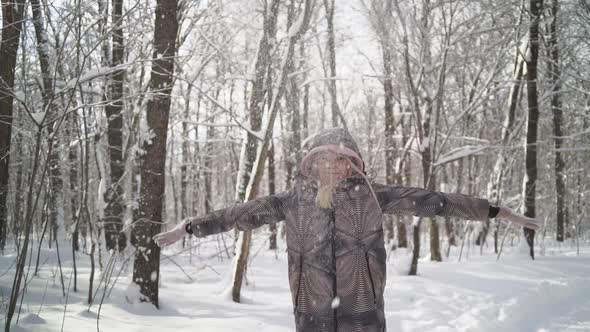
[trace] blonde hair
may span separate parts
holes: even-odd
[[[322,208],[332,208],[333,201],[332,194],[337,184],[337,182],[331,182],[333,183],[326,184],[322,184],[318,189],[318,190],[315,201],[317,207]]]
[[[340,181],[331,181],[327,183],[321,183],[320,181],[320,186],[316,195],[315,203],[317,207],[322,208],[332,208],[333,204],[333,193],[334,189]],[[376,195],[372,187],[371,181],[367,178],[365,174],[348,158],[345,159],[351,164],[353,170],[364,177],[375,200],[380,208],[380,205]],[[354,174],[352,170],[347,176]]]
[[[349,167],[346,168],[350,170],[347,176],[337,181],[320,182],[320,185],[317,192],[315,202],[316,206],[320,208],[332,208],[333,204],[333,195],[334,189],[338,184],[341,180],[354,174],[354,170],[359,173],[359,169],[354,164],[350,158],[346,158],[346,160],[351,166],[352,164],[352,169]]]

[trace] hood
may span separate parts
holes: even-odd
[[[308,138],[303,144],[303,150],[304,156],[300,165],[300,171],[302,175],[307,176],[311,175],[311,169],[313,156],[319,153],[328,151],[349,157],[362,172],[365,173],[365,167],[357,144],[350,133],[346,130],[342,128],[330,128],[322,131]]]

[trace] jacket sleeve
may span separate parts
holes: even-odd
[[[439,216],[447,216],[470,220],[486,221],[488,217],[490,203],[486,200],[460,194],[437,192],[429,191],[421,188],[392,186],[380,184],[375,184],[374,189],[383,213],[390,214],[398,214],[428,217]]]
[[[284,192],[279,194],[260,197],[253,200],[241,203],[236,203],[232,206],[227,208],[217,210],[203,216],[190,219],[193,236],[202,237],[231,230],[235,226],[239,230],[250,230],[269,223],[279,222],[285,219],[285,208],[291,192]]]

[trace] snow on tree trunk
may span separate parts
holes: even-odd
[[[556,240],[560,242],[564,241],[564,233],[566,221],[565,214],[565,204],[564,200],[565,192],[565,163],[562,155],[561,148],[563,144],[563,131],[562,127],[563,117],[562,107],[560,97],[561,81],[561,75],[558,37],[558,23],[559,5],[558,0],[552,0],[551,9],[551,16],[549,47],[550,56],[549,67],[550,80],[553,87],[552,91],[551,106],[553,117],[553,129],[555,153],[555,183],[556,205],[557,228],[556,233]]]
[[[165,183],[166,144],[174,70],[174,58],[176,51],[176,41],[178,29],[177,10],[178,5],[176,0],[157,0],[155,12],[154,35],[154,48],[151,77],[149,84],[151,96],[147,104],[147,112],[146,116],[149,138],[141,137],[144,151],[140,159],[140,188],[139,207],[136,212],[132,235],[132,243],[135,247],[135,258],[133,270],[133,283],[139,285],[141,297],[140,301],[148,301],[158,307],[158,287],[160,259],[160,249],[151,238],[161,230]]]
[[[123,223],[123,175],[124,171],[123,152],[123,86],[125,78],[125,71],[121,69],[114,71],[109,77],[110,99],[105,108],[108,126],[107,132],[110,173],[104,175],[109,178],[107,191],[104,199],[106,203],[104,223],[106,246],[107,250],[117,249],[123,251],[126,245],[126,239],[125,234],[121,232]],[[112,22],[113,26],[112,39],[112,58],[111,67],[114,68],[124,63],[124,46],[122,22],[123,0],[112,0]]]
[[[290,75],[287,85],[285,96],[286,112],[283,113],[287,119],[289,129],[288,144],[285,144],[286,187],[289,188],[296,174],[301,157],[299,153],[301,149],[301,132],[300,124],[301,120],[299,102],[300,104],[298,75]],[[293,58],[289,59],[287,72],[296,72],[300,70],[304,70],[305,58],[302,58],[297,68]],[[291,26],[293,18],[291,12],[295,10],[294,2],[291,2],[288,9],[289,10],[287,26]],[[272,79],[268,79],[268,89],[272,90]],[[269,96],[269,105],[272,100],[272,96]],[[272,70],[271,64],[269,64],[269,70]],[[301,41],[301,46],[305,43]],[[273,40],[276,36],[272,36]]]
[[[31,0],[31,5],[37,45],[36,46],[42,77],[42,84],[43,112],[45,112],[44,120],[55,118],[56,114],[56,109],[53,103],[54,89],[53,74],[51,55],[49,52],[49,42],[45,28],[43,13],[44,11],[39,0]],[[58,206],[62,192],[62,184],[60,167],[59,162],[58,137],[54,131],[53,124],[49,122],[47,129],[50,144],[53,144],[52,153],[48,156],[49,176],[49,188],[50,194],[48,198],[49,222],[51,233],[51,237],[57,238],[59,211],[63,211],[62,207]]]
[[[539,23],[543,5],[543,0],[530,0],[530,8],[529,41],[530,59],[527,59],[527,84],[528,114],[527,131],[525,151],[525,160],[526,174],[524,181],[525,216],[535,218],[535,203],[537,172],[537,134],[539,114],[537,83],[537,67],[539,47]],[[523,232],[530,250],[530,256],[534,260],[534,241],[535,231],[525,228]]]
[[[180,218],[183,220],[188,217],[189,211],[188,209],[189,205],[187,192],[189,183],[188,164],[192,158],[190,155],[189,128],[190,114],[190,96],[192,89],[192,85],[188,85],[187,92],[184,98],[185,105],[182,126],[182,158],[180,170],[181,183],[180,208]]]
[[[525,61],[522,55],[526,53],[528,46],[528,40],[517,47],[514,64],[513,77],[513,82],[510,87],[508,104],[502,129],[502,135],[501,140],[503,148],[508,146],[513,137],[513,133],[515,124],[515,117],[519,99],[520,97],[523,83],[524,65]],[[508,153],[501,148],[498,153],[496,161],[492,170],[491,180],[488,184],[487,193],[487,197],[492,204],[499,204],[502,192],[502,184],[505,172],[505,168],[508,161]],[[477,242],[478,246],[483,244],[488,231],[490,227],[484,227],[478,236]],[[498,231],[497,226],[494,235],[495,252],[497,253],[497,233]],[[489,219],[486,225],[489,226]]]
[[[250,130],[257,132],[261,131],[264,100],[265,94],[270,95],[265,83],[268,78],[268,67],[271,61],[271,37],[276,29],[279,1],[274,0],[264,9],[263,24],[263,34],[260,39],[257,51],[257,55],[254,66],[255,74],[248,110],[250,121]],[[255,192],[253,197],[248,197],[248,184],[253,176],[253,166],[257,156],[258,142],[258,138],[251,134],[247,133],[243,154],[240,159],[240,177],[238,180],[238,190],[236,191],[237,201],[246,201],[255,198]],[[234,263],[232,286],[232,300],[239,303],[242,283],[246,268],[248,258],[251,238],[251,231],[242,231],[237,234],[235,265]]]

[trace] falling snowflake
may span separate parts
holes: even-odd
[[[337,295],[332,301],[331,304],[331,308],[334,309],[338,308],[340,303],[340,299]]]

